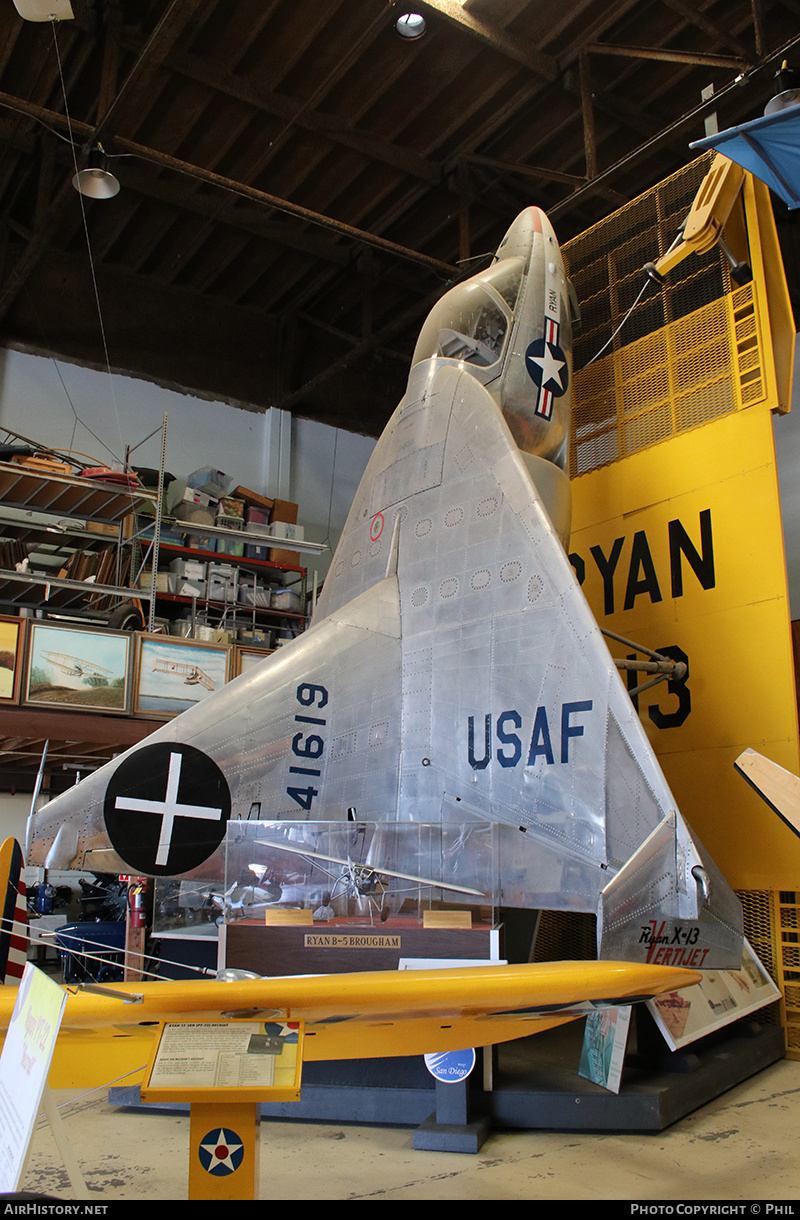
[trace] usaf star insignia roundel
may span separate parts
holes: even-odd
[[[236,1133],[229,1129],[220,1128],[211,1130],[200,1142],[198,1153],[202,1167],[210,1174],[217,1176],[225,1176],[236,1171],[241,1164],[244,1156],[244,1146]]]
[[[110,780],[105,794],[104,815],[107,831],[114,849],[132,871],[143,876],[177,875],[192,870],[211,856],[224,837],[231,810],[230,792],[223,773],[214,761],[197,748],[179,743],[159,743],[138,748],[120,763]]]
[[[561,397],[566,392],[569,382],[569,368],[565,354],[559,345],[559,324],[551,319],[546,319],[544,336],[530,344],[525,353],[525,366],[538,391],[535,414],[549,421],[551,417],[555,398]]]

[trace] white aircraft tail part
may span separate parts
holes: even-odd
[[[736,770],[794,833],[800,837],[800,779],[771,760],[751,749],[747,749],[740,754],[734,764]]]
[[[741,925],[741,910],[737,899],[714,864],[692,838],[683,820],[674,811],[661,822],[602,892],[598,920],[598,937],[602,957],[612,959],[616,946],[629,945],[632,932],[639,931],[638,942],[644,950],[642,960],[655,964],[683,965],[702,970],[730,952],[731,933]]]

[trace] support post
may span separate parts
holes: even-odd
[[[241,1103],[192,1102],[190,1106],[190,1152],[188,1200],[222,1201],[227,1200],[256,1200],[259,1194],[260,1120],[260,1103],[250,1101]]]
[[[436,1081],[435,1091],[436,1111],[414,1131],[413,1145],[415,1149],[469,1153],[478,1153],[489,1133],[491,1123],[487,1117],[470,1118],[470,1106],[469,1077],[456,1082]]]

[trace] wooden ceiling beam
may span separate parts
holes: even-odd
[[[114,146],[120,152],[139,157],[143,160],[227,191],[234,195],[257,202],[328,230],[357,243],[374,246],[395,257],[419,263],[438,271],[452,272],[453,268],[437,259],[346,223],[304,207],[289,200],[260,191],[244,183],[236,181],[121,137],[116,137]],[[20,112],[30,114],[54,126],[64,126],[64,116],[0,92],[0,103]],[[80,134],[86,134],[92,130],[88,124],[80,123],[73,119],[72,126]],[[72,190],[71,181],[66,184],[66,192]]]
[[[207,63],[185,52],[171,54],[166,65],[171,70],[205,85],[210,89],[242,102],[258,111],[271,115],[373,159],[429,183],[436,183],[441,178],[441,166],[411,149],[403,147],[365,130],[354,128],[339,116],[315,109],[308,112],[300,100],[290,95],[255,88],[244,79],[214,68]]]
[[[694,66],[727,68],[732,71],[742,71],[752,66],[752,61],[742,57],[725,56],[701,52],[688,52],[666,48],[658,48],[635,46],[628,46],[598,43],[588,43],[584,49],[584,53],[592,55],[601,55],[675,63],[689,64]]]
[[[341,267],[349,265],[351,258],[349,250],[340,243],[315,229],[309,230],[290,218],[277,218],[255,203],[238,199],[232,212],[226,213],[225,224],[248,235]],[[211,220],[219,220],[219,203],[209,192],[199,192],[188,187],[186,178],[173,176],[168,180],[142,171],[132,157],[120,171],[125,192],[131,191],[149,200]]]
[[[135,114],[142,114],[145,102],[152,103],[154,78],[169,51],[184,33],[187,25],[199,9],[205,4],[205,0],[170,0],[168,7],[145,44],[137,55],[134,65],[93,132],[93,139],[101,143],[104,136],[119,124],[123,109]]]
[[[711,19],[698,7],[697,3],[691,3],[687,0],[662,0],[666,5],[682,17],[690,24],[707,34],[711,38],[730,48],[734,55],[744,60],[752,59],[752,52],[732,32]]]
[[[420,6],[424,13],[429,10],[445,18],[448,22],[476,38],[485,46],[514,61],[527,69],[542,80],[552,82],[556,80],[561,72],[556,58],[540,51],[535,44],[526,38],[508,34],[501,26],[481,20],[464,8],[460,0],[423,0]]]

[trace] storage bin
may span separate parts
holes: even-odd
[[[280,590],[275,590],[272,594],[271,602],[272,608],[292,613],[297,613],[301,612],[302,606],[301,597],[299,593],[289,589],[284,589]]]

